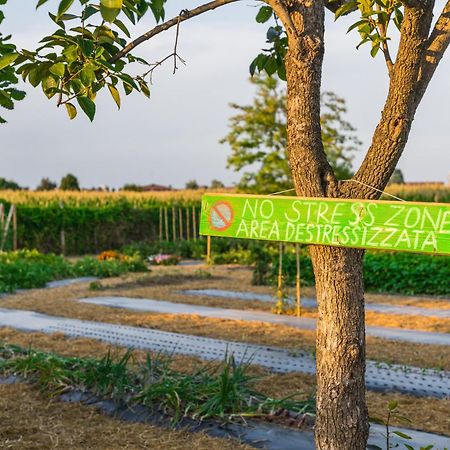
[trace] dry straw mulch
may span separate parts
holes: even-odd
[[[125,283],[130,283],[134,278],[105,280],[110,287],[108,290],[90,291],[87,284],[49,290],[32,290],[4,298],[1,303],[2,307],[31,310],[51,315],[98,321],[100,317],[103,322],[151,328],[166,331],[258,344],[294,349],[303,349],[314,353],[315,347],[315,331],[303,330],[286,326],[259,322],[251,322],[206,318],[192,315],[159,314],[136,312],[76,302],[78,298],[91,296],[137,294],[132,291],[125,292],[119,287]],[[367,337],[367,358],[379,361],[430,368],[442,368],[450,371],[450,347],[444,346],[398,342],[377,338]],[[183,282],[183,276],[172,278],[173,284],[157,284],[144,288],[153,290],[146,293],[146,297],[157,299],[167,299],[171,289],[172,293],[171,301],[186,301],[187,297],[174,292],[186,287],[196,287],[202,282],[207,288],[211,283],[227,279]],[[244,282],[246,275],[244,270],[232,270],[238,280]],[[191,300],[201,303],[203,299],[209,304],[214,305],[221,299],[201,298]],[[237,286],[228,286],[230,290]],[[152,282],[147,280],[147,284]],[[402,320],[406,320],[402,315]]]
[[[224,439],[212,438],[201,433],[192,433],[168,430],[145,424],[125,423],[104,415],[92,407],[76,404],[71,404],[47,399],[41,395],[35,387],[25,384],[0,385],[0,448],[5,449],[30,450],[43,449],[76,450],[80,449],[111,450],[136,449],[159,449],[182,450],[188,449],[203,450],[219,450],[250,449],[250,447]]]
[[[450,436],[450,418],[448,414],[450,407],[450,399],[420,398],[404,394],[367,392],[366,397],[370,415],[382,418],[386,417],[386,405],[391,400],[398,400],[400,413],[412,420],[411,427],[425,431],[439,433]],[[67,356],[92,357],[103,357],[112,346],[90,339],[70,339],[61,334],[24,333],[8,329],[0,329],[0,342],[13,343],[25,347],[32,346],[37,349]],[[294,394],[296,398],[301,399],[309,398],[314,394],[315,386],[315,377],[299,373],[279,374],[274,374],[260,367],[252,367],[252,373],[259,378],[255,386],[261,392],[276,398],[280,398]],[[172,365],[174,369],[190,373],[204,363],[196,357],[175,356]],[[134,354],[136,359],[143,361],[145,357],[145,352],[137,350]],[[31,392],[33,398],[47,405],[43,399],[39,399],[32,390],[28,388],[27,392]],[[56,403],[51,403],[52,407],[57,408],[60,404],[64,409],[67,405]],[[394,421],[393,425],[404,426],[404,424]],[[119,352],[124,352],[123,348],[113,347]],[[210,447],[225,449],[229,448],[225,443],[223,447]],[[121,448],[142,448],[137,446]],[[184,448],[167,446],[166,448]],[[195,448],[204,449],[201,446]],[[27,447],[14,447],[18,448],[29,448]],[[108,421],[113,419],[104,418]]]

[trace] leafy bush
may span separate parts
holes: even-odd
[[[365,287],[367,291],[415,295],[441,295],[446,296],[450,295],[450,289],[448,281],[450,277],[450,266],[448,257],[407,253],[402,253],[367,251],[364,258],[364,277]],[[286,284],[295,286],[296,268],[295,252],[291,251],[283,255],[283,273]],[[302,250],[300,259],[302,283],[306,285],[314,285],[314,276],[311,261],[305,249]],[[265,281],[266,283],[275,284],[277,279],[278,271],[278,259],[274,257],[270,273]]]
[[[48,281],[73,276],[73,271],[69,262],[62,257],[52,254],[44,255],[34,250],[23,250],[15,252],[0,252],[0,292],[11,292],[19,288],[25,289],[30,288],[43,287]]]
[[[14,252],[0,252],[0,292],[12,292],[17,289],[39,288],[44,286],[49,281],[71,277],[86,276],[108,277],[117,276],[129,272],[137,272],[147,270],[147,266],[139,255],[128,256],[121,260],[107,260],[101,261],[96,258],[90,257],[86,257],[72,264],[63,257],[52,254],[42,254],[35,250],[21,250]]]

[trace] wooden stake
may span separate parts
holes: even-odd
[[[17,209],[16,205],[11,206],[14,208],[13,211],[13,249],[15,252],[18,248],[17,235]]]
[[[162,241],[163,239],[163,211],[161,206],[159,209],[159,240]]]
[[[186,215],[186,235],[188,242],[190,239],[190,222],[189,211],[189,207],[187,207],[185,211]]]
[[[182,209],[180,208],[178,209],[179,223],[179,236],[180,240],[183,240],[184,236],[183,223],[183,218]]]
[[[172,207],[172,236],[174,242],[176,239],[176,214],[175,207]]]
[[[193,236],[195,242],[197,239],[197,226],[196,213],[196,209],[194,205],[192,208],[193,230]]]
[[[283,294],[282,265],[283,245],[280,241],[279,248],[279,262],[278,277],[277,296],[276,313],[280,315],[283,311]]]
[[[4,226],[3,233],[0,245],[0,251],[3,251],[6,243],[7,237],[13,214],[13,205],[11,205]]]
[[[165,225],[165,235],[166,241],[169,241],[169,231],[168,214],[168,208],[166,207],[164,207]]]
[[[301,317],[301,306],[300,285],[300,249],[299,244],[295,244],[296,246],[296,299],[297,313],[297,317]]]
[[[207,238],[207,251],[206,260],[206,264],[211,264],[211,236],[208,235]]]

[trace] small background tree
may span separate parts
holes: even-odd
[[[220,189],[225,187],[224,183],[219,180],[215,179],[213,179],[210,184],[210,188],[213,189]]]
[[[401,170],[397,168],[396,168],[393,173],[390,179],[388,184],[403,184],[405,183],[403,174]]]
[[[250,80],[257,88],[253,103],[249,105],[240,105],[233,103],[229,106],[238,113],[229,119],[230,132],[219,142],[229,144],[232,154],[227,158],[228,166],[238,172],[247,169],[243,174],[238,184],[238,189],[246,192],[269,193],[293,188],[292,170],[289,166],[287,151],[287,97],[285,84],[281,85],[277,79],[269,76],[254,76]],[[330,92],[324,92],[321,97],[321,116],[322,138],[326,154],[339,179],[350,179],[353,173],[351,163],[354,153],[361,144],[354,133],[355,129],[344,117],[346,110],[345,100]]]
[[[23,189],[19,184],[12,180],[8,180],[2,177],[0,177],[0,190],[18,190]]]
[[[38,191],[47,191],[54,190],[58,187],[57,186],[56,182],[51,181],[49,178],[45,177],[43,178],[42,178],[39,184],[36,189]]]
[[[69,173],[61,179],[59,189],[68,191],[70,190],[75,191],[79,191],[80,189],[79,183],[77,177],[76,177],[72,174]]]
[[[186,182],[185,187],[187,189],[193,189],[191,190],[199,189],[200,187],[197,181],[193,179],[194,180],[188,180],[190,181]]]

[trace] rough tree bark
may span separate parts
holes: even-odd
[[[365,449],[368,435],[368,415],[365,400],[365,359],[364,296],[362,272],[362,251],[322,246],[311,246],[310,251],[314,268],[319,306],[316,353],[317,363],[317,415],[315,428],[316,448],[325,450],[340,449]],[[339,186],[325,155],[321,138],[320,115],[321,74],[324,49],[324,2],[295,1],[290,4],[289,11],[295,30],[290,36],[289,50],[286,59],[288,94],[288,153],[297,195],[313,197],[340,197]]]

